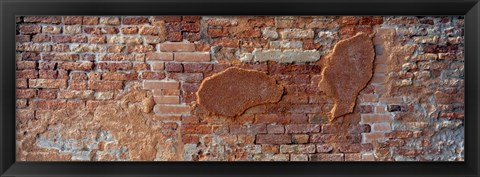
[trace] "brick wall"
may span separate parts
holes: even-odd
[[[17,160],[24,161],[65,160],[118,161],[123,160],[254,161],[464,161],[464,18],[455,16],[361,16],[258,16],[252,17],[206,16],[17,16],[16,54]],[[354,65],[332,72],[340,76],[323,84],[325,69],[335,62],[335,52],[355,57],[370,47],[375,51],[371,69],[358,68]],[[351,92],[352,85],[345,85],[334,90],[334,96],[321,87],[364,79],[369,82],[358,92]],[[336,116],[334,110],[339,108],[346,93],[354,93],[351,112]],[[267,97],[274,90],[260,86],[267,80],[257,80],[266,77],[274,82],[273,88],[281,88],[279,99]],[[231,68],[237,68],[239,73],[259,74],[240,80],[228,80],[227,75]],[[350,41],[360,34],[366,34],[373,45],[357,47]],[[353,72],[354,68],[371,73],[371,77],[359,74],[340,77],[343,70]],[[222,112],[236,104],[243,105],[245,110],[236,110],[235,114],[227,115]],[[341,42],[354,46],[352,50],[341,50]],[[248,94],[259,97],[248,97],[248,104],[239,99]],[[219,93],[207,93],[212,88],[218,88]],[[204,97],[199,91],[203,86],[206,93]]]

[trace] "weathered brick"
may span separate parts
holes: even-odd
[[[258,144],[287,144],[291,143],[291,135],[279,134],[281,135],[273,134],[267,134],[263,135],[257,135],[256,142]]]
[[[307,145],[280,145],[280,153],[291,154],[310,154],[315,153],[316,149],[316,148],[314,144],[309,144]]]
[[[363,114],[361,115],[362,123],[366,124],[367,122],[368,124],[375,123],[389,122],[393,121],[393,119],[390,115],[386,114]]]
[[[149,24],[149,19],[145,17],[125,17],[127,18],[123,18],[122,23],[122,24],[127,25],[134,25],[145,24]]]
[[[63,24],[68,25],[79,25],[83,24],[83,16],[66,16],[64,17],[63,18]]]
[[[28,83],[29,87],[32,88],[66,88],[67,86],[67,80],[63,79],[30,79]]]
[[[50,100],[36,99],[30,101],[30,107],[34,109],[44,109],[53,110],[64,109],[66,106],[66,100]]]
[[[58,98],[61,99],[89,99],[93,98],[95,92],[91,90],[60,90],[58,93]]]
[[[298,124],[294,125],[286,125],[285,127],[286,133],[315,133],[320,132],[320,125],[316,124]]]
[[[120,25],[120,18],[118,17],[100,17],[100,21],[99,19],[100,24],[107,25]]]
[[[160,80],[165,78],[166,77],[164,72],[157,72],[145,71],[141,73],[140,78],[143,79],[153,79]]]
[[[58,90],[56,89],[41,89],[43,90],[38,90],[38,98],[49,99],[53,99],[57,98]]]
[[[174,53],[166,52],[157,53],[153,52],[148,52],[150,53],[146,53],[146,60],[157,60],[168,61],[172,61],[174,57],[173,54]]]
[[[253,135],[263,133],[267,133],[267,129],[265,124],[253,124],[251,125],[230,125],[230,133],[234,135],[240,135],[249,134]]]
[[[20,34],[35,34],[40,33],[41,29],[41,27],[36,25],[21,25],[20,24],[19,29]]]
[[[34,22],[55,24],[59,24],[63,21],[62,20],[60,16],[25,16],[23,20],[25,22]]]
[[[209,62],[210,60],[210,53],[174,53],[174,60],[180,62]]]
[[[285,29],[282,31],[280,31],[280,34],[281,38],[286,39],[291,39],[308,38],[313,38],[314,36],[314,31],[312,30],[294,29]]]
[[[165,81],[144,81],[144,86],[143,84],[144,89],[179,89],[180,85],[180,83],[179,82]]]
[[[209,63],[183,63],[184,71],[188,73],[203,72],[209,72],[213,70],[213,65]]]
[[[58,69],[71,70],[92,70],[94,66],[94,63],[92,62],[59,62],[57,66],[58,66]]]
[[[267,125],[267,132],[270,134],[283,134],[285,131],[285,129],[283,125]]]
[[[110,71],[119,70],[131,70],[132,68],[132,63],[126,62],[99,62],[97,66],[98,69],[105,70],[112,70]]]
[[[305,134],[296,134],[292,135],[292,143],[297,144],[305,144],[309,142],[309,135]]]
[[[180,63],[172,62],[169,62],[165,63],[165,70],[168,72],[183,72],[183,65]]]
[[[154,112],[158,114],[190,114],[191,110],[192,109],[188,106],[184,105],[156,105],[154,108]]]
[[[43,53],[42,55],[42,59],[45,60],[50,60],[67,61],[77,60],[79,59],[79,55],[78,54],[60,53]]]
[[[16,71],[16,78],[19,79],[34,79],[38,77],[38,71],[36,70],[20,70]]]
[[[309,155],[310,162],[311,161],[344,161],[344,154],[311,154],[313,155]]]
[[[37,94],[37,93],[35,89],[16,89],[16,96],[17,100],[19,98],[34,98]]]
[[[121,81],[102,81],[90,80],[89,83],[89,88],[93,90],[101,91],[118,90],[123,89],[123,82]]]
[[[82,22],[83,25],[97,25],[99,22],[99,18],[94,16],[84,16]]]
[[[62,28],[59,26],[43,26],[42,29],[42,33],[51,34],[60,34],[62,32]]]
[[[165,44],[160,44],[159,47],[160,51],[165,52],[194,52],[195,50],[195,44],[191,43],[163,43]]]

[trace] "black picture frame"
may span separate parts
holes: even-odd
[[[478,91],[480,48],[480,4],[478,0],[338,0],[229,0],[206,0],[202,1],[188,0],[102,0],[0,0],[1,17],[0,78],[0,172],[1,176],[138,176],[277,176],[432,176],[457,176],[468,177],[479,176],[480,126],[478,119],[479,97]],[[465,122],[465,162],[304,162],[121,162],[15,162],[15,15],[465,15]]]

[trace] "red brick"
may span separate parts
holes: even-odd
[[[211,125],[190,125],[186,124],[188,125],[182,125],[181,129],[181,133],[184,134],[208,134],[212,133],[213,130]]]
[[[84,71],[88,70],[92,70],[94,66],[94,63],[92,62],[60,62],[58,63],[58,67],[59,69],[70,70],[84,70]]]
[[[37,68],[36,67],[36,62],[34,61],[17,61],[16,64],[17,70],[33,69]]]
[[[41,27],[36,25],[21,25],[20,24],[19,29],[20,34],[35,34],[40,33],[41,29]]]
[[[207,30],[208,36],[213,37],[224,37],[229,36],[229,33],[227,29],[221,28],[210,28]]]
[[[344,161],[344,154],[313,154],[309,156],[309,160],[312,161]]]
[[[76,24],[81,25],[83,22],[83,16],[65,16],[63,19],[63,23],[66,25],[74,25]]]
[[[156,90],[158,91],[158,95],[180,95],[180,90],[176,89],[163,89],[161,90]],[[154,95],[155,93],[156,89],[155,91],[154,89]]]
[[[182,114],[181,119],[182,124],[195,124],[199,123],[199,118],[198,116],[188,115],[183,115]]]
[[[58,71],[54,70],[39,70],[39,78],[44,79],[57,79],[58,77]]]
[[[36,90],[34,89],[16,89],[16,98],[34,98],[36,95]]]
[[[66,100],[50,100],[36,99],[34,100],[30,100],[30,107],[34,109],[44,109],[55,110],[62,109],[66,107]]]
[[[191,43],[162,43],[164,44],[159,44],[159,47],[160,51],[165,52],[191,52],[195,51],[195,44]]]
[[[161,81],[144,81],[144,89],[179,89],[180,84],[179,82],[175,82],[167,81],[169,82]]]
[[[67,100],[66,107],[68,109],[82,109],[86,107],[86,102],[82,100]]]
[[[54,89],[41,89],[43,90],[38,90],[38,98],[49,99],[55,99],[57,96],[58,90]]]
[[[200,83],[203,79],[203,74],[201,73],[167,73],[167,77],[176,80],[180,80],[187,83],[196,83],[194,82]]]
[[[294,125],[286,125],[285,127],[286,133],[315,133],[320,132],[320,125],[316,124],[298,124]]]
[[[182,17],[180,16],[154,16],[154,19],[158,21],[173,22],[178,22],[182,20]]]
[[[131,70],[132,68],[132,63],[130,62],[99,62],[97,66],[99,68],[97,69],[105,70],[109,70],[113,71],[118,70]]]
[[[150,65],[146,63],[134,63],[133,66],[133,70],[139,71],[142,70],[150,70]]]
[[[156,105],[154,108],[155,113],[160,114],[190,114],[191,110],[192,109],[188,106],[180,105]]]
[[[67,80],[63,79],[30,79],[28,84],[30,88],[66,88],[67,86]]]
[[[39,60],[40,58],[40,54],[37,52],[25,52],[21,54],[22,56],[22,60]]]
[[[28,86],[27,79],[16,79],[16,87],[19,88],[27,88]]]
[[[167,35],[167,41],[176,42],[182,41],[182,36],[181,32],[169,32]]]
[[[165,73],[163,72],[157,72],[146,71],[142,72],[142,73],[140,77],[142,79],[151,79],[160,80],[165,78]]]
[[[240,43],[241,42],[237,39],[228,39],[222,38],[220,39],[214,39],[212,45],[212,46],[216,46],[229,47],[238,48]]]
[[[201,72],[205,73],[206,72],[211,72],[213,69],[213,64],[207,63],[183,63],[184,71],[188,73],[192,73]]]
[[[104,44],[108,41],[106,41],[106,36],[98,36],[92,35],[91,37],[90,35],[89,41],[90,43],[97,44]]]
[[[119,81],[100,81],[90,80],[89,83],[89,88],[93,90],[99,91],[103,91],[118,90],[123,89],[123,82]]]
[[[249,134],[253,135],[263,133],[267,133],[267,128],[265,124],[253,124],[251,125],[230,125],[230,134],[235,135],[242,135]]]
[[[391,125],[389,124],[391,123],[374,123],[372,126],[372,132],[390,132],[392,129]]]
[[[146,60],[157,60],[168,61],[172,61],[173,59],[173,53],[168,52],[164,52],[160,53],[148,52],[150,53],[146,53]]]
[[[178,104],[180,103],[180,99],[179,96],[156,96],[154,97],[155,103],[160,104]]]
[[[72,42],[72,36],[52,36],[52,42],[59,43],[68,43]]]
[[[125,17],[127,18],[123,18],[122,23],[122,24],[127,25],[134,25],[145,24],[149,24],[149,19],[145,17]]]
[[[283,125],[267,125],[267,132],[270,134],[283,134],[285,131],[285,129]]]
[[[144,35],[158,35],[159,31],[159,28],[154,26],[141,26],[139,29],[139,34]]]
[[[77,80],[70,80],[69,83],[69,88],[73,90],[86,90],[88,87],[88,83],[87,81]]]
[[[389,122],[393,121],[393,118],[388,114],[363,114],[361,115],[362,123],[367,124],[378,123]]]
[[[383,141],[385,138],[385,133],[364,133],[363,136],[363,141],[367,143],[379,141]]]
[[[171,62],[167,62],[166,64],[165,62],[165,70],[168,72],[183,72],[183,65],[180,63]]]
[[[342,152],[353,153],[357,152],[361,152],[372,151],[373,149],[373,145],[371,144],[346,144],[348,145],[344,145],[340,146],[339,151]]]
[[[24,22],[35,22],[46,23],[55,24],[59,24],[63,21],[62,20],[60,16],[25,16],[24,18]]]
[[[324,153],[328,153],[332,151],[333,151],[333,145],[327,144],[318,144],[317,147],[317,152]]]
[[[45,53],[43,54],[42,55],[42,59],[45,60],[59,60],[68,61],[77,60],[79,59],[79,55],[77,54],[59,53]]]
[[[83,25],[97,25],[99,23],[99,19],[98,17],[90,16],[84,16],[82,21]]]
[[[39,43],[45,42],[49,42],[51,41],[51,37],[47,35],[41,34],[36,34],[38,35],[33,35],[32,38],[32,42]],[[18,39],[17,42],[19,42]]]
[[[121,81],[130,80],[133,78],[131,77],[136,78],[136,72],[132,72],[128,73],[124,72],[107,72],[102,74],[102,80],[117,81]],[[133,75],[135,76],[132,76]]]
[[[256,138],[256,144],[287,144],[291,143],[291,135],[286,135],[282,134],[276,135],[278,134],[266,134],[264,135],[257,135]]]
[[[38,74],[37,70],[18,70],[20,71],[16,71],[16,78],[19,79],[33,79],[37,78]]]
[[[413,137],[413,132],[409,131],[395,131],[391,132],[384,135],[388,138],[409,138]]]
[[[108,105],[117,103],[114,101],[108,101],[92,100],[87,100],[86,103],[86,108],[90,110],[95,110],[98,106],[103,105]]]
[[[151,65],[152,70],[156,70],[163,71],[165,69],[165,65],[164,62],[152,62]]]

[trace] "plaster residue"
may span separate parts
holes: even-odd
[[[227,69],[208,78],[204,79],[197,93],[198,104],[204,107],[209,111],[218,114],[228,116],[234,116],[242,114],[247,109],[254,106],[267,103],[274,103],[279,101],[283,92],[283,86],[277,85],[276,80],[259,71],[242,69],[234,67]]]
[[[336,44],[331,55],[327,57],[325,69],[322,72],[322,79],[319,84],[320,89],[335,100],[335,104],[331,112],[331,120],[338,117],[352,112],[353,110],[358,93],[366,86],[372,77],[373,69],[373,63],[375,54],[372,41],[370,37],[363,33],[360,33],[352,37],[341,41]]]

